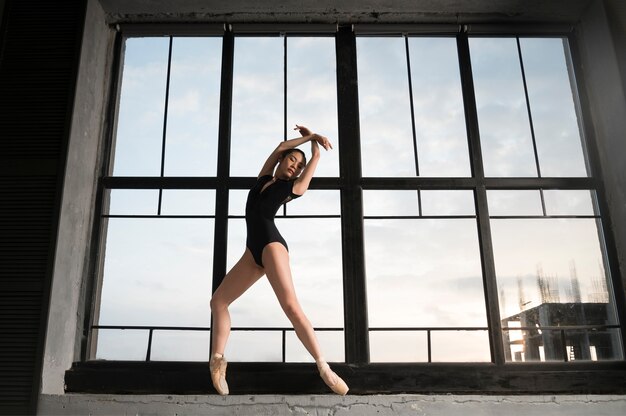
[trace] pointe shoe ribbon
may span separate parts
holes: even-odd
[[[347,385],[344,380],[339,377],[336,373],[331,370],[329,365],[326,362],[319,370],[320,375],[323,380],[332,391],[337,394],[342,395],[346,395],[349,389]]]
[[[221,355],[215,354],[210,360],[210,370],[212,382],[218,394],[223,395],[229,395],[229,390],[228,385],[225,378],[226,374],[227,362],[225,358]]]

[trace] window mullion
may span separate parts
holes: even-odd
[[[411,117],[411,121],[413,141],[414,159],[416,176],[420,176],[419,162],[417,140],[415,116],[414,101],[413,95],[412,78],[408,36],[404,35],[406,59],[407,65],[407,73],[409,93]],[[421,192],[419,188],[417,191],[418,210],[420,217],[422,214]]]
[[[361,181],[361,165],[356,54],[356,38],[350,26],[340,27],[336,37],[338,106],[338,138],[341,151],[339,155],[341,190],[343,280],[344,301],[345,363],[356,364],[369,363],[369,343],[366,288],[363,218],[363,201]]]
[[[517,36],[516,40],[518,55],[525,98],[527,111],[530,130],[533,149],[534,159],[538,177],[542,177],[538,154],[537,145],[534,126],[531,109],[526,76],[519,36]],[[543,215],[546,215],[545,199],[543,189],[539,189]]]
[[[232,32],[225,32],[223,39],[220,96],[220,108],[219,119],[217,175],[214,244],[213,277],[212,292],[217,288],[226,274],[228,225],[229,185],[231,126],[233,79],[234,51],[234,37]]]
[[[286,141],[288,140],[287,134],[288,106],[288,53],[287,34],[284,34],[283,37],[283,140]],[[287,204],[283,204],[282,207],[283,216],[287,216]]]
[[[481,255],[481,261],[483,272],[483,280],[492,359],[497,365],[502,365],[505,361],[498,297],[493,247],[488,210],[486,185],[479,132],[478,117],[472,75],[468,37],[466,33],[460,33],[457,38],[460,71],[470,158],[473,176],[476,182],[475,195],[479,243]]]
[[[169,38],[169,46],[168,55],[167,72],[166,83],[165,98],[163,120],[162,146],[161,151],[160,172],[160,176],[164,177],[165,154],[166,146],[167,128],[167,124],[169,100],[170,87],[171,71],[171,67],[173,43],[173,38],[171,35]],[[163,190],[159,188],[158,206],[157,215],[161,215],[162,201],[162,196]]]

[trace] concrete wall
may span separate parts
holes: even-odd
[[[111,52],[113,38],[112,33],[104,23],[104,13],[97,0],[89,0],[88,5],[81,55],[64,186],[63,197],[51,294],[51,298],[41,384],[43,393],[64,393],[64,373],[79,356],[81,334],[76,330],[82,326],[85,309],[82,305],[82,293],[86,281],[92,226],[93,208],[96,191],[97,175],[96,169],[101,152],[104,108],[108,90]]]
[[[197,415],[201,414],[214,416],[225,415],[251,416],[270,415],[274,416],[293,415],[353,415],[362,416],[411,415],[518,416],[623,416],[626,412],[626,396],[478,396],[438,395],[348,396],[342,397],[326,395],[278,396],[174,396],[159,395],[147,396],[71,395],[59,396],[45,396],[40,403],[40,414],[45,415]]]
[[[618,0],[603,1],[599,0],[593,2],[583,15],[581,21],[576,30],[582,63],[582,70],[589,104],[593,133],[598,151],[614,235],[622,277],[622,281],[626,284],[626,168],[624,162],[626,151],[626,42],[624,3]]]
[[[175,0],[100,0],[106,12],[109,22],[193,21],[236,22],[263,22],[267,23],[282,22],[360,23],[437,22],[457,23],[494,22],[576,22],[583,11],[592,0],[455,0],[292,0],[288,1],[282,0]]]

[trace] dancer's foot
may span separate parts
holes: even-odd
[[[331,370],[329,365],[325,362],[318,367],[320,375],[323,380],[331,389],[335,393],[343,396],[347,393],[349,389],[347,385],[344,380],[339,377],[336,373]]]
[[[214,353],[210,360],[210,366],[211,378],[214,386],[217,392],[221,395],[229,395],[229,390],[228,385],[225,378],[226,374],[227,362],[223,355],[218,353]]]

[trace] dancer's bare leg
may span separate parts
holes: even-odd
[[[322,356],[320,347],[312,326],[301,307],[296,296],[289,264],[289,257],[286,249],[281,243],[270,243],[264,249],[262,256],[266,274],[283,310],[292,324],[298,337],[307,350],[315,359],[320,375],[326,384],[337,394],[345,395],[349,389],[346,383],[336,374],[330,368]]]
[[[312,326],[302,309],[297,298],[294,287],[289,262],[289,256],[285,247],[279,243],[270,243],[264,248],[262,256],[266,274],[270,284],[277,297],[281,307],[292,324],[298,337],[307,350],[316,361],[322,357],[321,350]]]
[[[260,267],[256,264],[250,251],[246,249],[243,255],[240,259],[226,275],[220,285],[212,296],[210,304],[213,317],[212,330],[212,353],[224,354],[225,347],[230,333],[231,321],[228,306],[238,298],[260,278],[264,273],[264,269]]]
[[[264,270],[254,262],[253,257],[247,248],[242,257],[227,274],[213,295],[210,303],[213,316],[212,331],[212,351],[209,364],[212,382],[217,392],[221,395],[230,394],[226,378],[227,361],[224,356],[224,351],[231,327],[231,321],[228,306],[241,295],[264,274]]]

